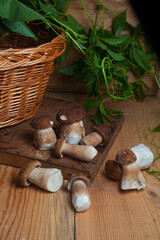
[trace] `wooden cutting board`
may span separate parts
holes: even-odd
[[[23,122],[19,124],[13,126],[0,129],[0,163],[3,164],[15,167],[21,167],[29,161],[37,160],[41,161],[42,167],[52,167],[60,169],[65,179],[69,178],[71,174],[76,173],[82,173],[88,177],[92,183],[108,153],[122,126],[123,122],[123,116],[120,117],[112,117],[113,125],[107,122],[105,123],[106,127],[111,127],[112,131],[112,136],[108,144],[104,147],[97,147],[98,153],[91,162],[85,162],[78,160],[72,158],[67,155],[60,159],[56,158],[53,153],[53,150],[45,151],[41,151],[36,148],[33,143],[33,139],[35,130],[31,128],[30,123],[32,119]],[[61,100],[57,100],[44,97],[40,108],[35,116],[38,116],[43,114],[52,116],[55,121],[55,127],[54,129],[57,133],[59,123],[56,120],[56,115],[59,110],[63,108],[68,107],[74,106],[74,103],[69,102]],[[83,120],[86,131],[86,134],[92,132],[92,125],[94,124],[93,120],[94,112],[92,109],[91,111],[87,112],[86,118]]]

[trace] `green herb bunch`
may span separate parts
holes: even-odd
[[[87,30],[86,35],[88,41],[85,48],[79,48],[84,55],[84,57],[70,66],[60,70],[61,72],[72,76],[78,82],[85,82],[88,89],[88,97],[84,108],[88,111],[91,107],[96,107],[94,118],[95,122],[99,123],[103,123],[103,118],[110,122],[109,114],[116,114],[116,109],[112,111],[105,108],[105,102],[110,99],[117,100],[126,100],[129,98],[135,98],[138,94],[141,100],[145,100],[145,88],[151,90],[143,80],[143,78],[146,72],[152,74],[155,78],[159,87],[158,75],[153,67],[156,62],[156,59],[151,48],[148,40],[140,24],[135,27],[127,22],[126,10],[118,15],[109,9],[107,5],[98,0],[99,8],[94,22],[81,0],[81,3],[94,28]],[[104,29],[104,9],[108,10],[115,16],[110,30]],[[131,83],[128,82],[128,74],[130,70],[136,75],[138,80]],[[101,26],[97,26],[97,21],[100,10],[102,13],[102,19]],[[104,95],[107,91],[107,98],[104,99]]]
[[[126,100],[129,98],[135,98],[137,94],[143,101],[145,98],[145,88],[150,89],[143,80],[145,72],[152,74],[155,78],[159,87],[158,75],[155,71],[154,66],[156,62],[156,58],[144,33],[140,25],[135,27],[127,22],[126,10],[118,15],[111,10],[107,5],[97,0],[98,8],[94,22],[88,12],[82,0],[79,1],[92,24],[92,29],[88,29],[77,22],[77,20],[72,16],[66,13],[71,0],[50,0],[50,3],[40,0],[0,0],[0,29],[1,37],[5,36],[11,31],[36,39],[35,35],[28,26],[28,23],[38,20],[46,24],[46,28],[50,28],[58,34],[57,29],[62,30],[65,34],[67,42],[66,52],[58,59],[60,65],[67,57],[71,46],[73,46],[84,55],[82,59],[65,68],[59,70],[64,74],[72,76],[78,82],[84,82],[87,87],[87,91],[88,95],[85,106],[86,112],[93,107],[96,107],[94,119],[96,123],[103,123],[103,119],[110,121],[109,114],[117,114],[116,110],[111,111],[105,108],[105,102],[110,99],[117,100]],[[105,10],[110,11],[114,16],[113,22],[110,30],[104,28],[104,18]],[[136,82],[128,83],[128,72],[131,71],[139,78]],[[96,23],[100,13],[102,17],[100,26]],[[104,93],[107,93],[107,97],[104,99]]]

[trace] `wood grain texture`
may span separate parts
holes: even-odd
[[[3,240],[29,240],[41,240],[58,239],[63,240],[65,235],[65,239],[70,240],[74,239],[74,212],[70,203],[70,194],[66,189],[65,185],[56,193],[52,194],[35,187],[33,185],[27,188],[21,188],[17,186],[16,179],[17,169],[11,167],[0,165],[0,195],[1,199],[0,210],[0,239]]]
[[[144,190],[136,191],[135,190],[123,192],[119,190],[119,183],[110,181],[106,177],[104,171],[104,163],[101,168],[90,189],[91,199],[91,207],[85,212],[75,214],[74,210],[71,204],[71,195],[66,189],[66,181],[61,190],[56,193],[48,193],[32,185],[27,188],[18,188],[16,181],[16,175],[18,170],[14,168],[0,165],[0,197],[1,201],[0,208],[0,239],[3,240],[45,240],[50,240],[52,239],[59,240],[63,239],[68,240],[119,240],[123,239],[132,240],[156,240],[160,239],[160,182],[156,179],[143,171],[143,173],[147,181],[147,185]],[[144,134],[151,138],[150,129],[154,127],[159,123],[160,117],[160,109],[159,105],[160,99],[160,93],[155,97],[149,97],[142,103],[131,100],[126,102],[113,102],[107,103],[113,107],[116,107],[125,112],[125,117],[124,124],[105,161],[109,159],[114,159],[116,152],[123,148],[129,148],[141,142],[147,145],[153,152],[156,157],[156,149],[153,145],[149,143]],[[160,134],[155,132],[154,142],[159,145],[160,139]],[[158,160],[151,168],[156,170],[160,169],[160,161]]]
[[[96,240],[119,240],[124,239],[131,240],[129,239],[135,240],[152,239],[156,240],[160,239],[160,213],[159,209],[160,205],[160,182],[152,176],[143,171],[143,173],[147,181],[147,185],[144,190],[136,191],[120,191],[118,182],[113,182],[107,179],[105,175],[104,168],[105,163],[104,163],[99,174],[97,176],[90,189],[92,205],[88,211],[84,213],[76,215],[76,232],[77,240],[85,240],[89,239]],[[115,158],[115,154],[121,149],[126,148],[130,148],[142,142],[150,148],[156,157],[156,149],[145,137],[153,138],[153,134],[150,134],[150,130],[158,124],[160,120],[160,109],[159,105],[160,97],[160,93],[156,98],[148,97],[144,103],[130,101],[126,102],[112,103],[117,107],[125,112],[125,120],[121,131],[107,157],[106,160]],[[154,142],[159,145],[160,141],[160,133],[154,133]],[[156,170],[160,169],[160,162],[159,160],[153,164],[152,169]]]

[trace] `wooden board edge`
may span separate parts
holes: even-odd
[[[115,130],[110,141],[104,151],[102,155],[100,156],[100,160],[98,161],[97,170],[97,174],[95,171],[94,174],[91,174],[92,178],[91,176],[91,182],[93,182],[102,165],[102,163],[106,160],[107,156],[107,155],[109,152],[111,148],[112,147],[115,140],[121,129],[123,125],[124,120],[124,116],[122,116],[119,120],[118,125],[117,123],[116,132]]]
[[[30,158],[28,158],[16,155],[10,153],[6,153],[1,151],[0,154],[1,158],[0,159],[0,164],[17,168],[20,168],[29,162],[33,161],[34,159]],[[38,159],[36,159],[34,160],[39,160],[37,161],[41,162],[41,167],[48,168],[57,168],[61,170],[63,175],[64,179],[68,180],[73,172],[73,171],[74,170],[69,167],[64,166],[62,167],[53,163],[47,162],[47,161],[45,162]],[[89,171],[86,171],[74,169],[76,175],[76,173],[82,173],[82,171],[84,175],[90,179],[91,179],[91,175]]]

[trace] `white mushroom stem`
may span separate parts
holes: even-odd
[[[154,158],[154,156],[152,152],[148,147],[141,143],[136,146],[131,148],[130,150],[132,150],[136,156],[137,158],[136,162],[140,169],[144,169],[148,168],[152,165]]]
[[[87,210],[89,207],[91,202],[90,200],[90,196],[89,191],[86,185],[83,181],[78,179],[79,180],[75,180],[72,185],[72,203],[77,212],[81,212]]]
[[[34,168],[29,175],[27,179],[28,180],[41,188],[46,190],[50,192],[55,192],[59,190],[63,183],[63,177],[60,170],[55,168]]]
[[[67,142],[71,144],[79,144],[80,140],[85,136],[85,129],[83,125],[83,121],[81,119],[81,121],[66,125],[61,124],[60,128],[59,129],[59,138],[63,138],[66,139]],[[63,116],[62,114],[61,118]]]
[[[141,171],[136,162],[128,165],[122,165],[122,172],[121,185],[121,189],[124,190],[135,189],[139,190],[140,189],[145,188],[146,184],[146,182]]]
[[[92,160],[97,154],[97,150],[92,146],[87,146],[71,144],[64,143],[62,149],[62,153],[66,154],[72,157],[80,160],[87,161],[87,162]]]
[[[80,144],[83,145],[89,145],[95,147],[99,145],[103,140],[103,138],[101,134],[97,132],[93,132],[87,135],[82,139],[81,138]]]
[[[54,147],[54,146],[56,142],[56,136],[54,131],[50,126],[50,128],[39,130],[36,131],[34,138],[34,143],[36,147],[40,150],[48,150]]]

